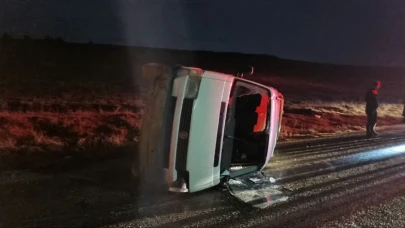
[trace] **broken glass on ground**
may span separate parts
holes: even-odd
[[[292,192],[276,184],[274,178],[270,177],[267,177],[260,172],[255,172],[229,180],[226,184],[231,194],[239,200],[243,202],[251,205],[254,207],[263,209],[264,208],[274,205],[274,204],[284,202],[288,200],[291,193]]]

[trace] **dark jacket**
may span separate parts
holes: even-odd
[[[366,94],[365,98],[366,104],[366,111],[367,113],[376,111],[379,106],[378,94],[376,90],[372,89],[369,89]]]

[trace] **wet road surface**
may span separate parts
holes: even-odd
[[[276,183],[292,192],[288,200],[263,209],[258,209],[238,201],[225,188],[220,187],[192,194],[173,194],[140,186],[130,181],[130,162],[126,158],[95,163],[82,168],[53,173],[28,171],[5,171],[0,174],[0,227],[184,227],[316,227],[405,227],[405,128],[388,131],[376,138],[367,138],[362,135],[352,135],[343,137],[304,141],[292,143],[281,143],[277,146],[276,154],[264,172],[276,179]]]

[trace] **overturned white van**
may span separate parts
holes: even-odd
[[[162,165],[167,172],[167,181],[170,191],[177,192],[194,192],[206,189],[233,178],[250,173],[261,171],[266,165],[272,156],[280,131],[284,102],[282,94],[275,89],[243,78],[239,75],[235,76],[191,67],[178,66],[173,69],[168,93],[170,94],[166,102],[162,133],[165,137],[161,142],[163,157]]]

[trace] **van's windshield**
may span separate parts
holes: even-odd
[[[267,125],[268,120],[269,116],[268,114],[269,110],[269,91],[261,87],[252,84],[244,83],[237,81],[234,88],[230,95],[229,102],[228,117],[234,113],[234,118],[240,119],[245,118],[245,121],[241,121],[239,124],[249,128],[248,131],[256,132],[260,132],[264,131]],[[228,122],[231,119],[227,119]]]
[[[267,153],[267,146],[268,134],[265,132],[268,126],[270,115],[269,116],[270,108],[270,91],[264,88],[238,79],[233,86],[229,101],[225,127],[223,151],[222,158],[230,160],[230,163],[225,161],[221,162],[221,168],[225,169],[230,166],[235,165],[260,165],[265,161]]]

